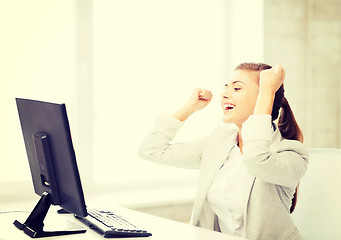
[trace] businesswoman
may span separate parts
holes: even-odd
[[[303,136],[284,95],[283,83],[285,76],[285,72],[281,65],[277,65],[273,68],[267,64],[243,63],[237,67],[225,85],[221,100],[224,122],[236,124],[237,128],[233,129],[226,126],[219,127],[206,137],[184,143],[174,143],[172,140],[186,119],[195,112],[207,106],[212,98],[211,91],[203,89],[196,89],[184,106],[171,116],[163,115],[156,121],[154,128],[146,137],[140,146],[139,153],[143,158],[157,162],[181,167],[200,168],[199,183],[191,220],[193,225],[249,239],[275,240],[286,239],[302,239],[290,216],[295,207],[298,183],[306,170],[308,162],[308,154],[302,143]],[[279,117],[277,124],[273,122]]]

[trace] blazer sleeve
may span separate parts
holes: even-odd
[[[288,187],[295,188],[306,171],[308,162],[308,152],[301,142],[293,140],[282,139],[278,129],[278,135],[279,140],[274,141],[276,137],[274,133],[273,127],[270,115],[252,115],[244,123],[242,127],[243,149],[243,156],[244,162],[249,173],[254,176],[263,181]]]
[[[176,167],[191,168],[199,168],[203,152],[204,145],[206,141],[206,138],[200,138],[196,140],[188,142],[180,143],[176,143],[172,141],[178,131],[184,123],[170,116],[166,115],[161,115],[157,120],[152,130],[143,140],[137,153],[144,159],[163,164],[171,165]]]

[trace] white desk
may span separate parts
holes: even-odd
[[[124,238],[131,240],[135,239],[142,240],[214,240],[239,240],[243,239],[216,232],[200,228],[166,219],[119,207],[114,207],[112,209],[141,228],[145,229],[153,234],[152,236],[147,238]],[[45,223],[46,230],[64,230],[57,227],[64,224],[69,220],[87,229],[86,233],[54,237],[42,238],[40,239],[48,239],[52,240],[59,239],[90,239],[104,239],[101,235],[93,231],[72,216],[73,215],[57,214],[56,211],[59,208],[51,207],[44,223]],[[25,221],[31,210],[27,212],[15,212],[1,213],[0,216],[0,240],[10,240],[31,239],[25,234],[13,225],[14,220]],[[4,209],[0,205],[0,213],[10,209]],[[20,206],[15,209],[10,210],[21,210]]]

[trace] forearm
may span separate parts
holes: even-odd
[[[272,111],[273,104],[275,95],[275,93],[268,91],[260,90],[259,92],[253,114],[256,115],[271,115]]]
[[[187,104],[182,107],[176,112],[171,116],[174,117],[174,118],[179,120],[180,121],[184,121],[188,119],[195,111],[192,107],[188,106],[188,104]]]
[[[196,111],[197,111],[207,106],[210,102],[212,98],[212,94],[209,90],[201,89],[195,89],[192,94],[189,100],[176,112],[171,116],[181,121],[184,121]]]
[[[285,76],[285,71],[282,66],[283,65],[276,65],[274,68],[265,70],[260,72],[259,89],[259,91],[257,100],[254,111],[254,115],[259,115],[270,114],[271,116],[275,95],[277,91],[283,83]]]

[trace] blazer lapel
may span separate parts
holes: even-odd
[[[198,188],[198,194],[194,206],[192,214],[192,223],[195,224],[198,219],[206,198],[211,185],[213,182],[217,173],[224,164],[232,149],[234,144],[231,140],[231,135],[230,135],[224,139],[218,142],[212,143],[216,146],[209,148],[209,152],[205,153],[205,161],[203,161],[201,166],[200,173]]]
[[[206,195],[207,193],[217,174],[217,173],[224,164],[228,157],[233,147],[233,143],[231,141],[227,142],[225,140],[223,146],[221,146],[222,151],[216,151],[216,152],[212,154],[212,157],[210,162],[206,162],[207,166],[202,166],[206,168],[201,169],[201,170],[205,176],[205,191]],[[216,161],[213,160],[216,159]]]

